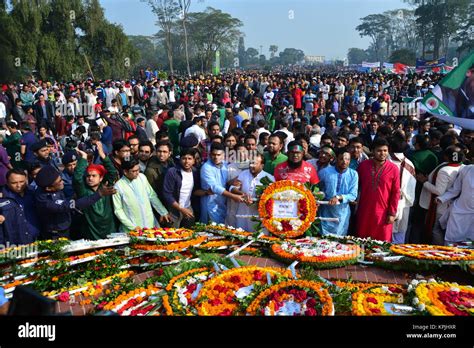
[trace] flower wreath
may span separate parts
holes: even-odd
[[[258,209],[262,224],[269,232],[280,237],[291,238],[301,236],[308,230],[315,219],[317,210],[316,201],[311,191],[309,190],[301,183],[289,180],[282,180],[269,185],[264,191],[260,197]],[[275,218],[273,215],[274,201],[297,201],[297,206],[298,218]]]
[[[304,280],[293,280],[289,281],[284,281],[278,284],[272,286],[260,293],[249,306],[246,312],[251,315],[263,315],[267,316],[284,315],[297,315],[316,316],[320,315],[325,316],[334,315],[334,308],[332,298],[327,290],[323,288],[321,283]]]
[[[421,281],[416,284],[414,289],[416,297],[412,300],[414,305],[418,305],[420,310],[426,310],[429,314],[439,316],[474,316],[474,288],[471,286],[461,286],[456,283],[429,281],[430,282]]]
[[[152,241],[158,240],[165,241],[179,241],[189,239],[193,237],[194,231],[188,229],[182,228],[174,229],[176,228],[147,228],[143,229],[138,227],[134,230],[129,232],[129,235],[138,239]]]
[[[202,268],[192,269],[186,272],[180,274],[171,279],[165,289],[168,294],[163,297],[163,306],[167,316],[179,315],[196,315],[197,313],[193,306],[195,301],[194,297],[199,285],[210,278],[213,274],[211,269],[204,267]]]
[[[279,268],[268,267],[246,266],[227,270],[205,282],[199,294],[196,307],[198,315],[203,316],[220,316],[243,315],[244,311],[239,304],[238,298],[246,297],[253,293],[254,288],[247,288],[250,286],[258,287],[267,284],[267,272],[273,282],[281,277],[287,278],[291,278],[291,271]],[[248,294],[240,296],[240,292],[246,287]]]
[[[400,244],[398,245],[392,245],[390,248],[391,251],[402,255],[424,260],[447,261],[445,262],[460,261],[474,261],[474,250],[457,248],[453,247],[432,245],[416,244]]]
[[[358,316],[384,316],[391,315],[385,308],[385,303],[403,304],[405,300],[403,293],[403,288],[401,285],[393,284],[385,284],[387,285],[377,286],[355,292],[352,296],[352,314]]]
[[[349,244],[343,244],[333,241],[311,237],[304,238],[293,241],[291,239],[280,244],[273,244],[270,249],[276,257],[284,262],[290,263],[294,261],[299,261],[317,268],[334,268],[356,263],[361,252],[361,248],[357,245]]]

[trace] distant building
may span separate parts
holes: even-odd
[[[315,64],[319,63],[321,64],[325,62],[325,56],[308,55],[310,56],[305,56],[304,60],[305,62],[305,64]]]

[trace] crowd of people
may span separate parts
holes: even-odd
[[[318,209],[318,216],[339,219],[321,222],[320,234],[354,235],[397,243],[451,244],[474,239],[474,165],[474,131],[460,128],[419,112],[411,99],[423,97],[443,77],[436,74],[391,75],[308,71],[295,73],[230,73],[226,75],[160,79],[152,74],[126,81],[95,81],[91,79],[64,83],[31,80],[21,84],[14,82],[3,85],[0,95],[0,142],[0,244],[26,244],[38,239],[72,238],[101,239],[114,232],[131,230],[137,227],[190,227],[195,223],[223,223],[253,232],[255,226],[250,216],[257,215],[256,188],[263,180],[292,180],[319,186],[327,202]],[[410,107],[399,107],[409,102]]]

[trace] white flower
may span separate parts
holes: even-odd
[[[420,304],[419,303],[418,297],[417,299],[416,296],[413,300],[413,304],[416,305]]]
[[[409,285],[407,290],[409,291],[407,292],[410,292],[414,290],[414,288],[411,284]]]
[[[428,283],[432,284],[430,283],[436,283],[436,280],[432,278],[431,277],[428,281]]]
[[[424,311],[426,307],[425,308],[425,304],[421,303],[423,304],[419,304],[418,308],[420,312],[421,311]]]
[[[456,287],[452,287],[451,286],[450,291],[456,292],[460,292],[460,289]]]
[[[217,225],[214,221],[213,223],[212,221],[211,226],[216,226]]]
[[[381,289],[383,292],[390,292],[390,293],[392,292],[388,289],[390,288],[386,286],[382,286]]]
[[[423,279],[418,282],[422,283],[426,283],[428,282],[424,279]]]
[[[419,280],[413,279],[411,282],[411,286],[412,284],[415,288],[417,286],[419,282],[417,281]]]

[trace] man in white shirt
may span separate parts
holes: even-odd
[[[292,132],[291,132],[287,129],[289,125],[288,121],[286,119],[282,119],[280,123],[281,127],[279,131],[285,133],[287,136],[285,140],[284,150],[285,154],[287,152],[287,148],[289,143],[294,140],[294,136]]]
[[[203,116],[198,116],[193,119],[193,126],[189,127],[185,132],[184,137],[191,135],[195,136],[199,143],[200,143],[206,139],[206,133],[203,127],[205,117]]]
[[[265,112],[268,113],[268,112],[272,106],[272,101],[274,97],[274,94],[270,86],[268,86],[266,91],[263,96],[265,108]]]
[[[230,189],[232,193],[243,194],[245,199],[244,203],[238,203],[237,211],[237,215],[258,216],[258,207],[249,206],[256,200],[256,186],[261,185],[261,180],[265,177],[269,178],[273,183],[274,177],[263,170],[265,162],[263,155],[257,153],[253,158],[253,160],[250,165],[249,169],[244,170],[239,174],[237,186],[232,186]],[[250,232],[254,232],[253,224],[255,224],[250,217],[245,218],[241,217],[236,219],[236,226]]]
[[[110,82],[108,86],[105,90],[106,96],[106,107],[109,108],[112,106],[112,101],[114,98],[115,100],[118,93],[118,89],[114,88],[112,83]]]
[[[444,194],[437,198],[439,204],[454,200],[448,212],[442,216],[440,223],[442,228],[446,227],[445,244],[465,241],[470,240],[474,240],[474,202],[473,198],[474,186],[474,165],[467,165],[460,170],[456,179],[452,187]]]
[[[155,135],[159,130],[157,123],[159,116],[163,111],[164,110],[160,110],[155,112],[154,112],[152,116],[146,123],[145,130],[149,141],[155,146],[156,144],[156,139]]]
[[[390,143],[391,150],[390,157],[390,161],[395,164],[399,168],[401,180],[400,181],[400,199],[398,205],[396,219],[393,226],[392,235],[392,242],[396,244],[401,244],[405,243],[405,238],[408,227],[410,208],[414,205],[416,182],[414,164],[402,153],[408,148],[408,144],[404,141],[403,137],[395,137]]]
[[[320,93],[321,91],[323,94],[323,98],[326,102],[329,99],[330,87],[326,82],[324,79],[323,84],[320,89]]]

